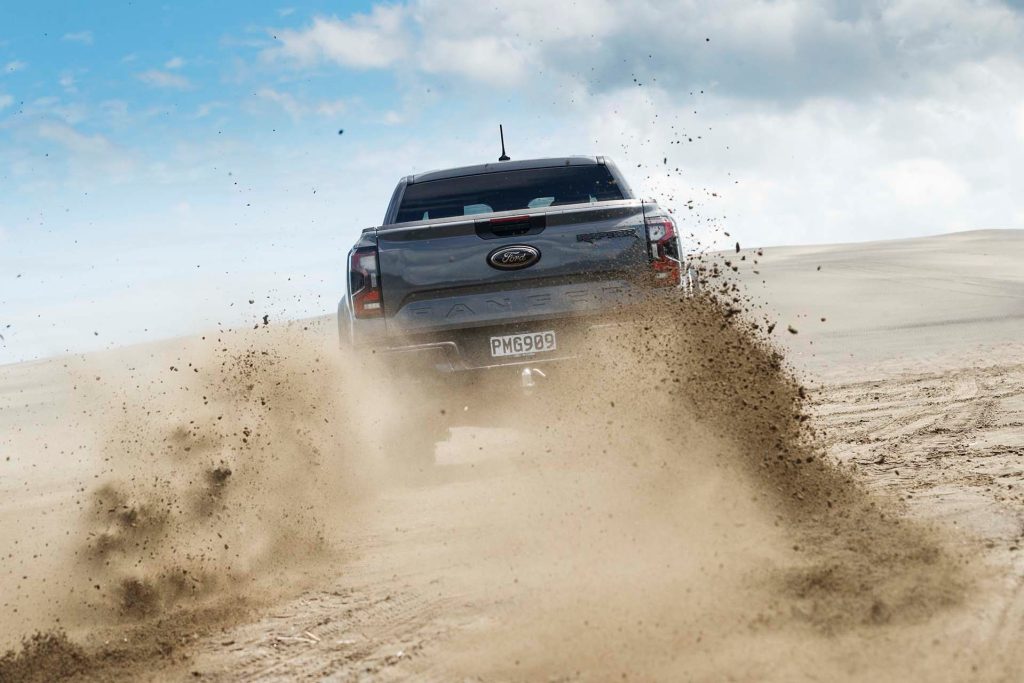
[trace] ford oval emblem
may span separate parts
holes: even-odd
[[[526,245],[511,245],[498,248],[490,252],[487,258],[489,265],[500,270],[515,270],[527,268],[538,262],[541,257],[540,251],[534,247]]]

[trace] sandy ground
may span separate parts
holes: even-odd
[[[273,345],[259,336],[210,344],[201,339],[0,369],[0,517],[2,645],[59,622],[81,647],[39,664],[86,679],[221,680],[1022,680],[1024,659],[1015,646],[1024,633],[1024,497],[1024,232],[981,231],[895,242],[742,251],[730,259],[754,301],[750,318],[776,323],[773,334],[808,390],[814,446],[788,440],[787,381],[752,379],[730,365],[732,337],[718,338],[727,352],[680,363],[683,389],[648,387],[607,375],[574,385],[515,428],[459,427],[437,450],[437,465],[405,477],[379,463],[380,403],[403,403],[332,360],[328,326]],[[215,366],[232,381],[200,381]],[[486,395],[464,409],[472,412],[500,399]],[[157,501],[172,513],[156,517]]]

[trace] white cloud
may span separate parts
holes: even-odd
[[[712,94],[688,99],[671,90],[647,85],[588,95],[575,93],[576,101],[561,117],[575,119],[579,131],[558,134],[559,153],[602,153],[617,159],[636,190],[677,209],[687,230],[709,239],[716,227],[726,229],[743,242],[766,244],[831,242],[894,238],[981,227],[1013,227],[1024,210],[1024,196],[1013,188],[1014,169],[1024,167],[1024,145],[1007,140],[1007,123],[1019,115],[1024,81],[1014,66],[1002,64],[971,77],[956,74],[948,89],[921,96],[850,101],[832,97],[813,99],[795,107]],[[692,198],[697,209],[689,212],[682,207]],[[527,129],[530,138],[544,134]]]
[[[314,110],[318,115],[329,117],[335,116],[346,112],[348,108],[348,103],[343,100],[325,100],[315,103]]]
[[[165,68],[172,70],[181,68],[184,64],[184,60],[180,57],[176,56],[168,60],[164,65]]]
[[[23,70],[29,65],[26,62],[18,60],[15,60],[8,62],[4,65],[3,70],[4,73],[12,73]]]
[[[431,73],[448,74],[497,86],[521,83],[525,80],[531,66],[528,55],[514,47],[509,39],[502,37],[485,36],[463,39],[439,39],[431,42],[429,47],[420,52],[420,68]]]
[[[10,95],[0,93],[0,112],[10,106],[14,102],[14,98]]]
[[[546,0],[522,0],[516,3],[506,3],[497,9],[492,5],[466,0],[415,0],[409,4],[409,12],[422,31],[424,47],[428,47],[431,40],[438,37],[448,39],[493,36],[508,39],[509,49],[524,50],[542,43],[567,43],[595,41],[626,29],[623,20],[633,16],[636,9],[645,3],[627,3],[604,0],[591,0],[585,3],[559,3]],[[669,7],[678,3],[667,3]]]
[[[592,0],[580,6],[537,0],[525,0],[514,5],[503,5],[500,11],[470,0],[445,1],[421,0],[401,5],[376,5],[369,14],[358,14],[346,19],[318,17],[306,29],[273,31],[280,45],[264,51],[264,58],[304,66],[330,63],[353,68],[386,68],[398,65],[404,71],[421,70],[428,73],[461,77],[498,86],[522,82],[531,67],[543,67],[536,58],[542,51],[540,47],[547,39],[559,44],[591,42],[613,31],[629,18],[629,13],[605,0]]]
[[[404,22],[406,12],[403,7],[378,5],[368,14],[357,14],[347,21],[334,18],[317,17],[309,28],[301,31],[283,30],[276,33],[281,46],[263,52],[268,59],[282,59],[304,65],[313,64],[326,61],[349,67],[363,68],[386,67],[396,63],[407,55]]]
[[[291,94],[280,92],[271,88],[261,88],[256,93],[257,97],[265,101],[271,102],[281,107],[291,116],[297,119],[312,114],[329,117],[344,113],[349,105],[343,100],[308,102],[301,101]]]
[[[66,42],[73,42],[85,45],[92,45],[94,41],[94,36],[92,31],[84,30],[83,31],[67,33],[63,35],[62,40]]]
[[[127,119],[129,115],[129,108],[127,102],[120,100],[104,100],[98,105],[104,117],[109,120],[121,122]]]
[[[260,99],[274,103],[278,105],[293,117],[300,117],[305,113],[305,109],[298,103],[294,97],[286,93],[281,93],[271,88],[262,88],[255,93]]]
[[[47,96],[33,99],[25,102],[22,111],[25,116],[23,121],[46,120],[55,119],[69,125],[74,125],[81,122],[89,116],[89,106],[77,101],[65,101],[56,96]]]
[[[108,138],[100,134],[88,135],[82,133],[68,125],[49,122],[38,125],[38,132],[40,137],[56,142],[74,152],[93,154],[99,153],[104,154],[114,151],[115,147]]]
[[[73,75],[64,72],[59,79],[59,84],[66,92],[73,93],[77,92],[76,81]]]
[[[892,192],[898,203],[915,207],[934,205],[952,205],[963,199],[967,195],[970,188],[965,179],[950,165],[935,159],[921,158],[904,160],[882,167],[879,171],[879,176]]]
[[[37,135],[41,138],[60,145],[66,152],[66,159],[70,168],[78,178],[94,180],[97,173],[102,173],[110,180],[129,178],[135,165],[133,160],[127,152],[100,133],[86,134],[72,126],[64,123],[49,121],[39,124],[36,128]]]
[[[191,87],[190,81],[181,75],[153,69],[141,73],[137,74],[138,79],[150,86],[161,88],[184,90]]]
[[[327,63],[356,68],[399,68],[404,75],[416,70],[498,86],[535,81],[539,77],[584,81],[590,90],[605,90],[648,77],[683,89],[716,87],[732,94],[771,100],[795,100],[827,94],[855,97],[878,89],[920,91],[960,63],[1002,53],[1018,59],[1024,38],[1024,17],[996,0],[902,0],[858,3],[785,1],[751,3],[747,0],[636,0],[632,2],[593,0],[583,3],[557,3],[546,0],[523,0],[495,5],[474,0],[410,0],[403,4],[376,5],[371,12],[343,19],[318,17],[306,29],[273,31],[281,45],[264,51],[265,57],[303,67]]]
[[[215,101],[213,102],[206,102],[199,105],[192,116],[193,119],[201,119],[207,117],[216,110],[226,107],[224,103]]]

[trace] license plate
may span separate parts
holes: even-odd
[[[490,337],[490,347],[492,357],[497,357],[529,355],[541,352],[552,351],[556,349],[556,336],[554,331],[516,334]]]

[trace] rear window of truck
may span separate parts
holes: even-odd
[[[607,167],[603,165],[586,165],[504,171],[415,183],[406,187],[395,222],[400,223],[485,213],[624,199],[624,193]]]

